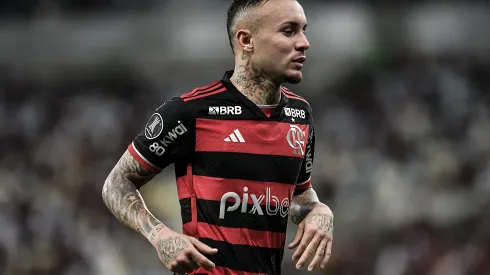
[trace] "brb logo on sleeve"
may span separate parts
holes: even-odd
[[[219,219],[225,219],[225,212],[231,212],[237,210],[241,205],[240,212],[245,213],[255,214],[264,215],[264,211],[261,205],[265,197],[266,202],[265,205],[265,212],[271,216],[276,215],[279,213],[281,217],[285,217],[289,214],[290,198],[287,197],[281,200],[276,196],[272,195],[269,187],[266,188],[266,194],[258,195],[258,198],[256,194],[248,194],[248,187],[244,187],[242,197],[238,194],[234,192],[228,192],[224,194],[221,198],[220,202]],[[228,198],[234,198],[234,203],[232,206],[226,207],[226,202]],[[252,209],[249,212],[247,208],[249,201],[249,196],[252,201],[253,205]]]

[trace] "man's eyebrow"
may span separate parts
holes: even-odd
[[[280,25],[280,26],[291,25],[293,27],[298,27],[300,24],[298,22],[294,21],[287,21],[281,24]],[[303,28],[304,29],[308,28],[307,27],[307,24],[305,24]]]

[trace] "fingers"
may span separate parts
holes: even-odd
[[[202,266],[207,269],[213,268],[216,266],[212,262],[196,250],[193,248],[183,253],[176,259],[170,264],[169,270],[176,273],[190,273]]]
[[[200,266],[193,258],[191,255],[190,259],[190,263],[187,265],[193,269],[191,270],[195,270],[199,268]]]
[[[207,269],[215,268],[215,264],[208,259],[202,254],[200,253],[209,254],[215,254],[219,251],[215,248],[212,248],[196,239],[197,238],[189,238],[191,242],[194,246],[196,249],[194,253],[192,255],[192,259],[200,266],[202,266]]]
[[[207,269],[211,269],[215,267],[215,264],[208,259],[198,251],[196,250],[194,250],[191,255],[192,258],[197,265],[202,266]]]
[[[314,256],[315,251],[316,252],[319,245],[323,238],[320,234],[315,234],[315,235],[309,243],[307,247],[303,253],[302,252],[301,256],[296,265],[297,269],[298,269],[302,268],[305,263]]]
[[[304,230],[304,223],[300,223],[298,227],[297,231],[293,239],[293,240],[288,246],[289,249],[294,249],[300,242],[302,238]]]
[[[207,269],[215,268],[215,264],[208,259],[202,254],[199,251],[210,254],[214,254],[217,253],[217,249],[212,248],[192,237],[188,237],[188,239],[191,244],[175,258],[169,266],[169,270],[175,273],[191,273],[195,270],[202,266]]]
[[[329,239],[323,239],[321,240],[316,251],[315,255],[308,268],[308,271],[312,271],[314,270],[321,264],[325,257],[328,240]]]
[[[330,258],[331,254],[333,240],[331,237],[328,241],[325,256],[324,254],[324,258],[321,264],[321,268],[324,269]]]
[[[171,271],[175,273],[184,274],[193,272],[194,270],[198,268],[198,266],[194,263],[188,257],[183,254],[182,254],[170,264],[169,269]]]
[[[312,232],[308,231],[305,230],[301,239],[300,243],[297,248],[295,252],[293,254],[293,258],[292,256],[293,261],[296,261],[303,253],[314,236],[316,234],[312,234]]]
[[[219,251],[215,248],[212,248],[196,239],[197,238],[189,238],[191,242],[198,251],[204,254],[215,254]]]

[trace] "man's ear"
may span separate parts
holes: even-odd
[[[252,36],[250,31],[246,29],[241,29],[237,31],[236,36],[237,42],[239,49],[241,49],[248,52],[252,52],[253,50],[253,41]]]

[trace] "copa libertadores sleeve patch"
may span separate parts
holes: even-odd
[[[193,151],[193,144],[195,136],[195,116],[183,100],[177,98],[166,102],[162,105],[150,116],[140,134],[135,137],[134,141],[130,144],[128,149],[135,159],[142,165],[152,171],[158,172],[170,164],[180,160],[188,158]]]

